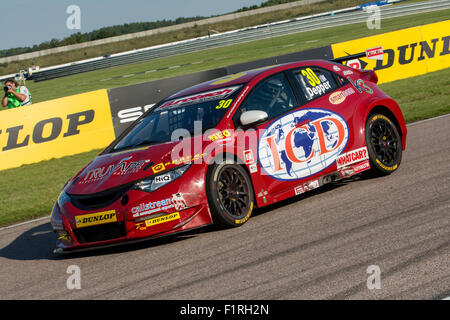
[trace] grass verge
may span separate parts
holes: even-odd
[[[43,216],[49,215],[64,183],[101,151],[99,149],[89,152],[59,159],[55,159],[2,171],[0,177],[0,226],[3,226]],[[450,68],[447,69],[411,78],[380,85],[383,90],[398,102],[404,114],[406,121],[410,122],[445,114],[450,113]]]

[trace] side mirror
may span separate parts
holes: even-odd
[[[252,111],[247,111],[241,114],[240,119],[240,121],[241,125],[246,126],[253,125],[259,123],[265,122],[268,118],[268,114],[264,111],[258,110],[250,110]]]

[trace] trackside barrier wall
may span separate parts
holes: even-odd
[[[379,83],[384,83],[416,76],[450,67],[450,20],[440,22],[411,28],[410,28],[368,37],[340,43],[332,45],[334,57],[340,57],[349,54],[355,54],[363,51],[368,48],[382,46],[384,50],[384,60],[369,60],[365,58],[361,59],[361,64],[364,69],[371,69],[377,72]]]
[[[107,90],[98,90],[92,92],[66,97],[19,108],[2,111],[0,119],[0,170],[18,167],[24,164],[29,164],[53,158],[58,158],[85,152],[95,149],[106,147],[114,138],[114,132],[108,98]]]

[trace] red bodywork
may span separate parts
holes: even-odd
[[[205,187],[205,181],[208,164],[205,160],[214,157],[215,149],[208,146],[218,143],[207,138],[201,142],[201,150],[192,150],[191,155],[173,160],[171,153],[177,142],[171,142],[114,153],[102,153],[70,180],[62,192],[77,199],[94,202],[106,195],[112,199],[106,205],[98,207],[91,203],[88,210],[76,206],[73,201],[58,202],[54,207],[52,215],[52,226],[59,236],[57,247],[62,252],[133,241],[177,233],[213,223],[208,204]],[[377,79],[374,72],[353,69],[339,64],[321,60],[311,60],[265,68],[242,73],[207,82],[179,92],[166,100],[192,95],[197,93],[242,84],[243,88],[217,126],[217,132],[233,132],[236,128],[232,119],[239,106],[259,82],[276,73],[308,66],[315,66],[325,69],[348,80],[348,84],[292,110],[300,112],[307,109],[313,112],[332,113],[335,119],[327,119],[345,129],[345,140],[339,141],[343,148],[335,157],[365,147],[365,125],[370,111],[376,110],[389,116],[396,125],[401,136],[403,149],[405,148],[407,131],[402,113],[396,102],[380,90],[376,84]],[[263,169],[258,147],[263,143],[270,147],[274,140],[265,130],[276,122],[276,118],[253,127],[258,131],[258,142],[248,145],[236,143],[241,133],[237,131],[226,139],[226,152],[231,153],[241,160],[251,178],[257,207],[262,207],[313,189],[326,183],[358,173],[370,168],[367,161],[357,161],[339,170],[335,158],[324,169],[299,179],[284,179],[267,174],[268,167]],[[123,193],[121,188],[155,174],[159,174],[192,161],[194,162],[181,177],[150,193],[130,189]],[[336,93],[350,88],[354,93],[343,98]],[[101,221],[94,225],[89,225],[89,218],[94,216],[99,220],[104,219],[105,223]],[[362,79],[366,90],[357,90],[358,79]],[[153,218],[153,214],[139,215],[143,212],[154,212],[157,217],[152,223],[145,223]],[[286,145],[287,156],[292,160],[301,162],[290,154]],[[117,174],[105,174],[112,167]],[[332,149],[324,145],[325,153]],[[275,156],[272,165],[277,169]],[[116,192],[120,196],[115,199],[112,195]],[[297,127],[302,127],[306,123],[297,123]],[[322,128],[319,120],[316,129]],[[295,114],[291,110],[286,114]],[[282,114],[278,119],[286,116]]]

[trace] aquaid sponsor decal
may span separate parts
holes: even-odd
[[[107,211],[77,216],[75,218],[76,227],[79,228],[109,223],[118,221],[117,220],[117,218],[115,210],[111,210]]]
[[[14,109],[4,110],[0,119],[0,170],[6,169],[50,159],[76,154],[106,147],[115,138],[108,98],[106,90],[99,90],[93,92],[52,100]]]
[[[270,124],[261,136],[258,147],[258,156],[261,167],[265,173],[278,180],[296,180],[306,178],[324,170],[334,163],[347,145],[349,134],[348,126],[344,119],[336,113],[327,110],[311,108],[292,112],[277,119]]]
[[[450,67],[450,20],[440,22],[406,29],[405,29],[335,44],[332,47],[334,57],[340,57],[363,52],[368,48],[372,48],[368,53],[368,57],[346,62],[348,66],[356,68],[376,71],[379,79],[379,84],[415,76],[443,69]],[[382,44],[383,48],[373,48],[376,44]]]
[[[367,159],[369,158],[367,148],[363,147],[358,149],[350,151],[341,155],[336,159],[337,167],[338,169]]]

